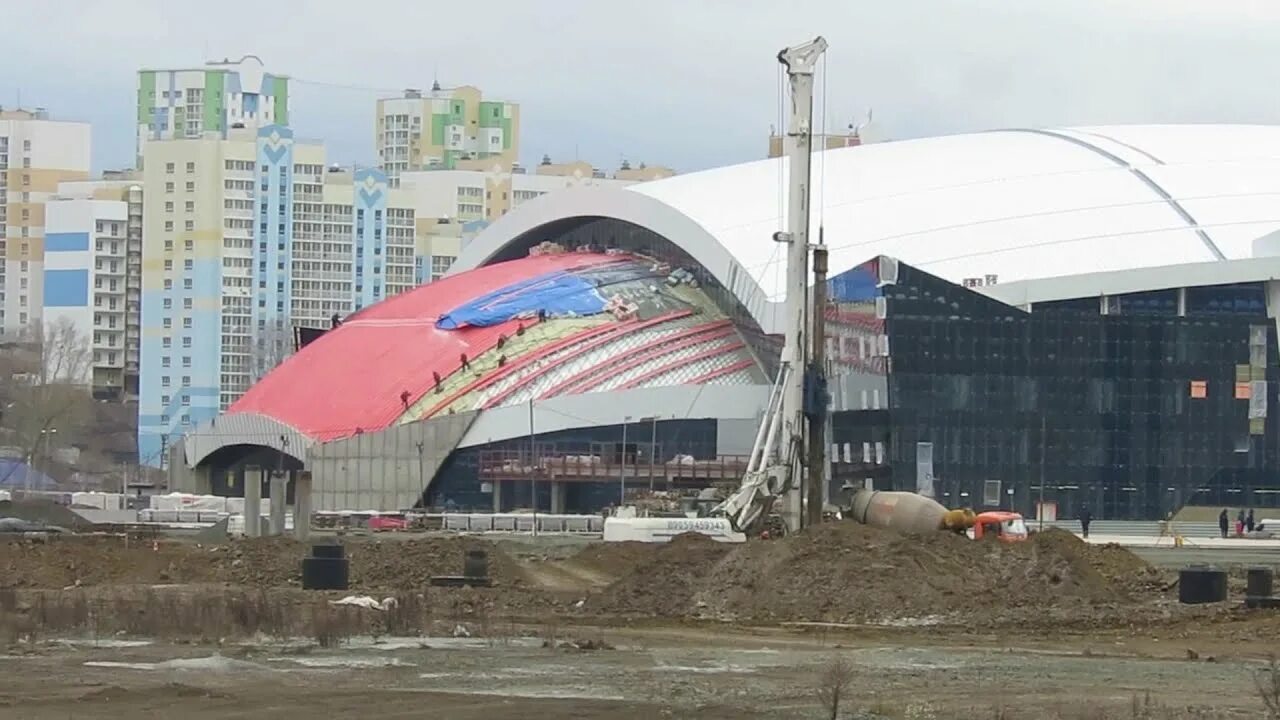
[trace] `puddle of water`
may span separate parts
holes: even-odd
[[[347,648],[386,651],[413,649],[442,649],[531,648],[541,647],[543,641],[538,638],[513,638],[501,639],[454,637],[386,637],[375,639],[369,637],[351,638],[346,645]]]
[[[55,644],[77,647],[118,648],[122,649],[144,647],[154,644],[149,640],[128,640],[109,638],[102,639],[69,639],[57,640]]]
[[[289,663],[309,668],[326,669],[359,668],[415,667],[416,664],[403,661],[397,658],[377,657],[345,657],[337,656],[311,657],[299,656],[297,657],[273,658],[269,662]]]
[[[907,617],[876,621],[869,624],[877,626],[905,628],[926,627],[930,627],[942,624],[943,618],[937,615],[929,615],[920,617]]]
[[[151,663],[136,663],[105,661],[88,661],[83,664],[90,667],[126,669],[149,671],[190,671],[213,672],[257,672],[269,670],[266,666],[255,663],[228,658],[218,655],[199,658],[180,658]]]
[[[158,669],[158,663],[135,663],[104,661],[88,661],[83,664],[88,667],[150,671]]]
[[[473,688],[456,688],[443,687],[432,688],[432,692],[485,696],[552,699],[578,699],[620,701],[625,700],[624,696],[613,694],[608,694],[579,688],[549,689],[516,689],[506,688],[499,690],[477,690]]]
[[[673,665],[660,664],[649,669],[653,672],[674,672],[698,674],[745,674],[757,672],[758,668],[729,664],[720,664],[705,666]]]

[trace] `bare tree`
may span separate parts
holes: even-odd
[[[55,440],[64,445],[73,444],[81,437],[93,412],[93,403],[91,394],[92,352],[88,339],[69,318],[62,317],[46,325],[32,324],[20,341],[4,348],[4,361],[0,365],[0,398],[3,402],[3,425],[28,465],[41,456],[49,453]],[[17,468],[16,463],[0,481],[6,480]]]
[[[817,690],[819,701],[824,710],[828,712],[830,720],[838,720],[841,702],[847,698],[854,676],[854,666],[846,657],[837,655],[832,657],[822,669]]]

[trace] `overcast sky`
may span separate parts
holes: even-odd
[[[777,49],[823,34],[831,44],[825,78],[827,127],[841,128],[873,107],[877,128],[886,136],[905,138],[1002,127],[1141,122],[1280,122],[1280,3],[1273,0],[856,0],[643,0],[492,0],[451,4],[432,0],[373,0],[366,2],[223,0],[212,3],[176,3],[159,0],[0,0],[0,15],[12,29],[0,54],[0,105],[44,106],[60,117],[93,123],[95,168],[128,166],[133,158],[136,69],[199,65],[204,59],[259,54],[270,71],[292,75],[292,123],[301,135],[325,139],[332,162],[372,162],[373,101],[404,87],[428,88],[436,73],[444,85],[474,84],[492,96],[522,104],[522,159],[579,157],[610,169],[624,158],[691,170],[763,157],[770,126],[779,116]],[[307,12],[288,16],[274,8],[304,8]]]

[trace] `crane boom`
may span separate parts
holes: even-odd
[[[801,489],[806,442],[804,404],[805,370],[809,355],[808,338],[810,297],[808,284],[811,140],[814,75],[817,63],[829,45],[819,36],[812,41],[783,49],[777,56],[789,76],[791,107],[787,136],[789,187],[785,230],[774,234],[775,241],[787,244],[786,321],[783,351],[779,371],[753,448],[750,463],[739,488],[714,511],[727,516],[737,530],[749,533],[779,499],[781,519],[788,532],[800,528],[802,513]]]

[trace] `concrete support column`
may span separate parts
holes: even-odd
[[[552,481],[550,489],[551,496],[550,503],[550,512],[554,514],[563,514],[565,506],[565,491],[566,489],[564,481]]]
[[[212,468],[209,466],[195,468],[193,472],[195,479],[195,494],[208,495],[212,494]]]
[[[1280,281],[1271,280],[1265,283],[1266,295],[1266,305],[1267,313],[1272,319],[1276,326],[1277,332],[1280,335]]]
[[[269,498],[269,533],[274,536],[280,536],[284,534],[287,503],[287,492],[288,476],[282,472],[272,472],[270,477]]]
[[[498,513],[502,512],[502,481],[498,480],[494,480],[491,485],[492,489],[492,494],[493,512]]]
[[[313,505],[312,494],[312,480],[310,472],[304,471],[297,473],[295,479],[294,529],[295,539],[305,542],[309,539],[311,518]]]
[[[245,536],[253,538],[259,537],[261,533],[261,520],[260,516],[262,483],[264,478],[265,471],[256,467],[250,467],[245,469],[244,508],[244,518]]]

